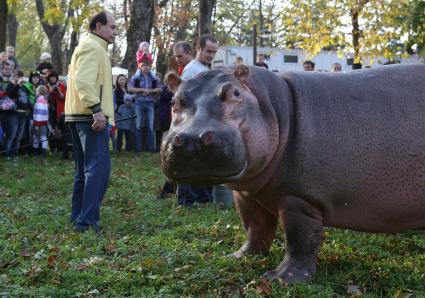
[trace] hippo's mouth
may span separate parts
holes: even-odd
[[[186,175],[175,175],[178,173],[174,173],[170,175],[167,174],[167,178],[168,177],[180,184],[184,184],[188,183],[192,184],[213,185],[225,183],[231,183],[240,180],[244,175],[248,166],[248,161],[246,161],[242,168],[236,171],[227,173],[223,173],[222,175],[212,175],[207,173],[205,174],[200,173],[196,174]]]

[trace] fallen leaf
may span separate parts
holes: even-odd
[[[185,265],[185,266],[177,268],[176,267],[174,271],[177,272],[183,271],[189,269],[190,267],[190,265]]]
[[[154,262],[154,260],[150,258],[148,258],[143,261],[143,265],[148,268],[151,268],[153,266]]]
[[[87,264],[81,264],[77,266],[76,270],[79,271],[86,269],[88,266]]]
[[[362,293],[360,289],[357,285],[352,285],[352,284],[347,286],[347,294],[352,295],[350,296],[358,297],[362,296]]]
[[[54,268],[56,263],[57,257],[56,255],[50,255],[48,258],[47,263],[49,268]]]
[[[44,249],[43,249],[39,251],[34,255],[34,257],[33,258],[37,260],[40,260],[46,257],[44,253]]]
[[[60,248],[56,246],[54,246],[50,248],[49,251],[51,254],[58,254],[60,252]]]
[[[154,280],[158,279],[158,275],[148,275],[147,277],[150,279]]]
[[[31,277],[37,276],[38,274],[42,272],[42,269],[40,267],[36,266],[33,266],[28,269],[24,269],[23,272],[25,274]]]
[[[20,252],[20,256],[25,257],[29,257],[32,255],[29,253],[25,250],[24,250]]]
[[[92,290],[88,292],[87,293],[87,294],[92,295],[96,295],[100,294],[99,290],[95,289]]]
[[[112,244],[109,244],[104,247],[105,252],[110,253],[112,253],[116,251],[116,246]]]
[[[256,286],[256,288],[257,292],[263,295],[271,295],[272,291],[270,281],[263,277],[261,277],[260,280],[260,284]]]

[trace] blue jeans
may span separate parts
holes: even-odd
[[[126,151],[130,151],[132,146],[131,145],[131,134],[132,134],[131,130],[123,129],[118,129],[117,136],[117,151],[121,152],[120,151],[122,150],[123,136],[125,136]]]
[[[26,115],[19,113],[12,113],[7,115],[6,122],[6,133],[5,150],[11,150],[6,154],[11,157],[16,156],[18,151],[17,149],[19,146],[24,132],[26,120]]]
[[[72,197],[72,207],[71,220],[78,224],[89,225],[97,224],[99,220],[100,205],[107,190],[111,166],[109,151],[109,138],[108,129],[106,128],[101,132],[95,132],[92,128],[90,123],[72,123],[70,126],[71,130],[74,150],[75,168],[74,187]]]
[[[33,148],[36,149],[42,148],[43,149],[47,150],[48,146],[47,136],[48,134],[48,127],[46,126],[34,126],[33,129],[34,130],[33,137]]]
[[[140,152],[142,150],[141,135],[141,130],[145,121],[146,121],[147,134],[147,138],[146,145],[147,146],[146,150],[152,152],[154,151],[154,102],[148,102],[144,101],[136,100],[135,109],[136,117],[137,115],[136,122],[135,145],[136,152]]]

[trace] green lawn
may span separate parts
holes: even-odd
[[[284,242],[279,232],[268,257],[251,256],[239,261],[225,256],[239,248],[245,240],[245,234],[234,208],[221,209],[212,204],[183,208],[178,206],[174,198],[156,200],[164,180],[159,168],[159,154],[124,154],[112,156],[112,174],[109,188],[101,210],[101,223],[105,233],[98,235],[93,233],[77,234],[69,222],[70,196],[72,188],[73,163],[60,161],[58,156],[50,156],[45,160],[25,156],[17,162],[0,159],[0,297],[233,297],[346,297],[360,289],[362,297],[425,297],[425,230],[418,230],[394,235],[370,234],[326,228],[326,237],[320,253],[317,274],[311,282],[289,286],[265,281],[260,278],[265,271],[275,268],[283,258]]]

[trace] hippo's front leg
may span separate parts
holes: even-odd
[[[285,232],[285,257],[281,264],[274,270],[265,273],[265,276],[272,280],[280,278],[286,282],[291,283],[298,282],[309,279],[313,276],[316,270],[317,256],[323,237],[322,213],[318,209],[301,198],[293,197],[288,197],[279,210],[279,213],[283,223]]]
[[[240,217],[243,223],[245,231],[246,231],[248,240],[240,249],[233,254],[235,257],[240,258],[248,254],[264,254],[268,253],[275,236],[276,229],[278,221],[278,217],[274,214],[271,213],[256,201],[255,198],[249,197],[243,197],[238,193],[234,191],[234,201]]]

